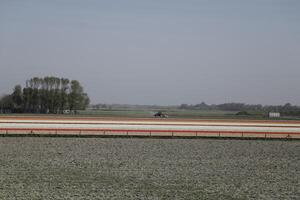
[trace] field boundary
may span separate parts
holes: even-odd
[[[171,138],[176,137],[182,137],[195,138],[199,137],[222,138],[261,138],[270,139],[274,138],[289,139],[300,139],[300,132],[267,132],[245,131],[206,131],[184,130],[149,130],[143,129],[139,130],[131,129],[103,129],[81,128],[0,128],[0,135],[3,136],[50,136],[55,137],[64,136],[87,137],[96,136],[115,137],[167,137]]]
[[[153,125],[162,126],[166,125],[183,126],[213,126],[237,127],[265,127],[284,128],[300,128],[300,126],[291,126],[285,125],[287,126],[280,125],[282,126],[270,125],[264,125],[264,123],[261,123],[261,125],[254,125],[250,124],[250,123],[246,125],[246,124],[241,125],[233,124],[227,124],[229,125],[223,124],[184,124],[176,123],[178,124],[164,123],[151,123],[153,124],[145,123],[129,123],[129,125]],[[21,122],[23,121],[18,122],[10,121],[5,121],[7,122],[0,121],[0,124],[64,124],[68,125],[72,124],[91,125],[128,125],[128,123],[109,123],[99,122],[95,123],[83,122],[75,122],[77,123],[71,122],[64,122],[60,121],[56,122],[25,122],[27,121]]]
[[[91,120],[95,121],[104,120],[110,120],[131,121],[165,121],[178,122],[176,121],[185,122],[235,122],[256,123],[254,122],[261,123],[276,123],[274,124],[280,123],[289,124],[291,123],[296,124],[300,124],[300,120],[296,119],[286,120],[288,119],[280,119],[276,120],[272,119],[234,119],[220,118],[222,119],[216,118],[191,119],[189,118],[143,118],[121,117],[105,117],[89,116],[91,117],[75,115],[77,116],[54,115],[9,115],[11,116],[5,115],[0,115],[0,119],[11,119],[26,120],[30,119],[35,120],[35,119],[44,120],[58,120],[56,121],[65,120],[71,120],[75,121],[82,120]]]

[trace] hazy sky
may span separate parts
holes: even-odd
[[[282,104],[288,102],[300,105],[300,0],[149,0],[0,0],[0,94],[11,92],[15,84],[24,84],[26,79],[36,76],[51,75],[79,80],[94,103],[166,104],[197,103],[204,101],[209,103],[237,102],[271,104]]]

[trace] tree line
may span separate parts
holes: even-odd
[[[209,105],[204,102],[203,102],[199,104],[192,104],[190,105],[186,104],[182,104],[178,107],[179,109],[194,110],[211,110],[232,111],[244,111],[244,113],[251,111],[254,112],[258,113],[279,112],[283,115],[290,116],[300,116],[300,106],[293,105],[289,103],[287,103],[283,105],[271,105],[251,104],[237,103],[233,103],[215,104]]]
[[[4,95],[0,100],[0,112],[5,113],[10,113],[8,112],[17,113],[62,113],[66,110],[74,111],[84,109],[88,106],[90,101],[87,93],[84,93],[84,90],[79,81],[75,80],[70,80],[66,78],[61,78],[50,76],[42,78],[36,77],[27,80],[24,88],[20,85],[16,85],[13,90],[12,94]]]

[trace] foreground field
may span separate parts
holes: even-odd
[[[0,142],[0,199],[88,199],[299,199],[300,195],[300,159],[299,155],[300,149],[300,141],[228,140],[199,139],[195,140],[169,139],[126,139],[116,138],[112,139],[106,138],[61,138],[1,137]]]

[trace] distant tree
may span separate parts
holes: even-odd
[[[23,88],[23,112],[28,112],[26,113],[33,111],[31,110],[32,106],[32,88],[28,87],[24,87],[26,88]]]
[[[210,109],[208,105],[204,102],[203,102],[199,104],[196,104],[194,107],[199,110],[209,110]]]
[[[23,110],[23,97],[21,85],[16,85],[14,88],[14,90],[11,96],[13,105],[12,106],[13,112],[21,113]]]
[[[188,109],[189,107],[189,105],[187,104],[181,104],[179,108],[180,109]]]
[[[240,115],[244,116],[251,115],[246,111],[238,111],[240,112],[236,113],[236,115]]]
[[[85,92],[84,94],[83,88],[77,80],[72,80],[71,82],[69,98],[69,104],[70,110],[74,110],[76,113],[76,111],[81,109],[85,109],[87,105],[88,105],[90,100],[89,99],[87,94]]]
[[[68,97],[69,83],[70,83],[69,79],[61,78],[61,82],[60,95],[60,109],[62,113],[63,111],[64,110],[68,107]]]
[[[19,85],[15,86],[12,94],[4,96],[0,99],[0,106],[1,112],[9,112],[14,112],[37,113],[63,113],[63,110],[68,109],[74,110],[85,109],[89,105],[90,101],[88,95],[84,92],[83,88],[77,80],[69,81],[69,79],[53,77],[48,76],[43,78],[35,77],[27,80],[24,89]]]
[[[13,112],[13,104],[14,104],[13,102],[12,95],[3,95],[0,99],[0,113],[9,113]]]

